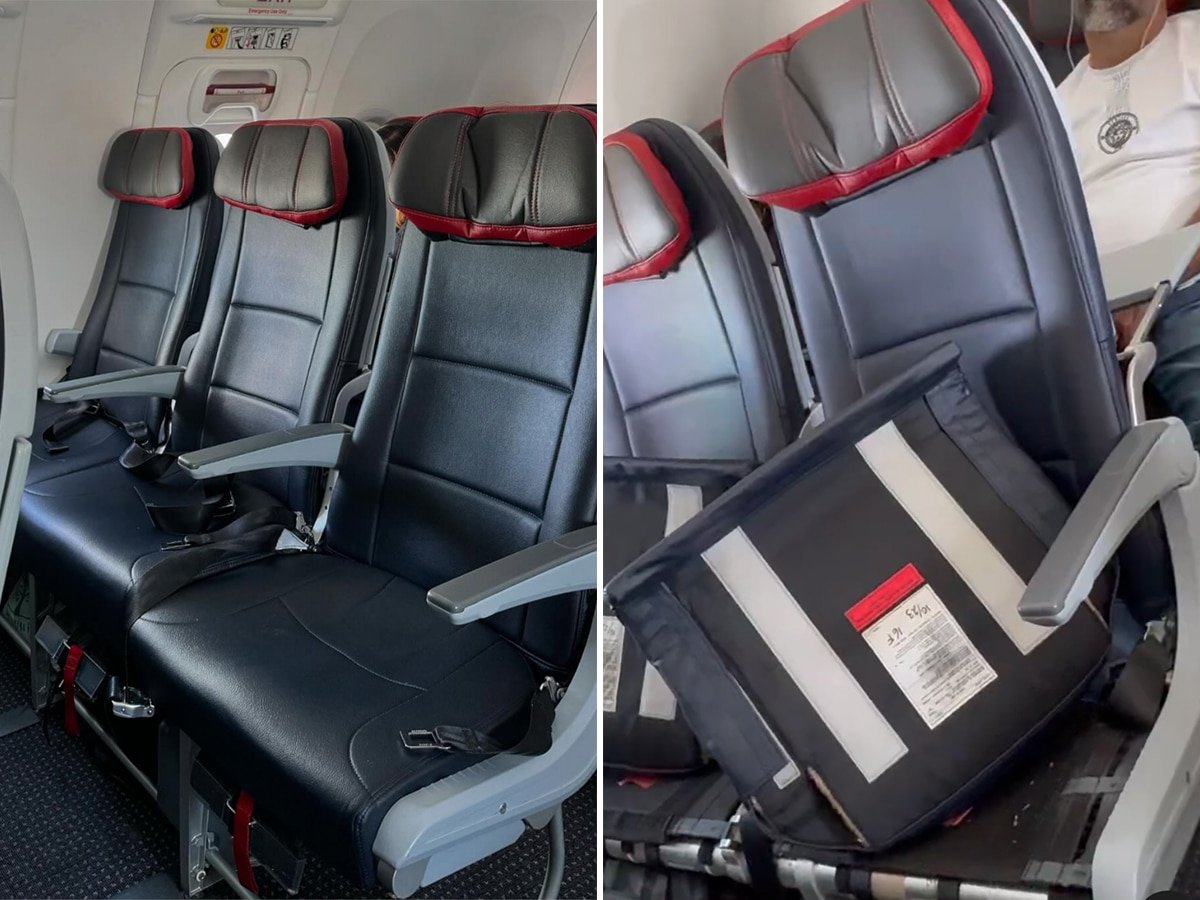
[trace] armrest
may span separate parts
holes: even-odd
[[[1166,284],[1169,294],[1178,286],[1191,261],[1200,249],[1200,225],[1192,225],[1119,250],[1104,254],[1099,261],[1110,309],[1117,309],[1149,298],[1160,284]]]
[[[476,569],[431,589],[427,596],[428,604],[455,624],[463,624],[548,597],[579,590],[595,589],[597,585],[596,552],[597,530],[594,525],[538,544]]]
[[[82,400],[96,400],[123,397],[161,397],[170,399],[176,397],[185,369],[179,366],[155,366],[120,371],[59,382],[42,388],[44,398],[56,403],[71,403]]]
[[[52,355],[74,357],[78,341],[81,335],[81,329],[53,328],[47,335],[45,345],[45,352]]]
[[[280,430],[233,441],[180,455],[177,461],[181,469],[197,480],[255,470],[301,466],[311,466],[323,468],[337,468],[352,431],[348,425],[321,423]]]
[[[1086,599],[1095,581],[1127,535],[1151,508],[1173,492],[1191,482],[1199,462],[1187,429],[1179,419],[1153,420],[1132,428],[1114,449],[1093,480],[1026,588],[1018,607],[1023,619],[1042,625],[1058,625],[1069,620]]]

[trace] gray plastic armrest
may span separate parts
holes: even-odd
[[[245,438],[187,453],[177,458],[180,468],[197,480],[255,470],[301,466],[337,468],[352,431],[349,425],[322,423],[291,428]]]
[[[63,381],[42,388],[43,397],[55,403],[71,403],[82,400],[95,400],[123,397],[151,397],[174,398],[178,391],[185,369],[180,366],[153,366],[119,371]]]
[[[48,354],[73,357],[75,353],[78,341],[81,335],[81,329],[54,328],[46,335],[45,350]]]
[[[1191,261],[1200,247],[1200,225],[1191,225],[1135,245],[1105,254],[1100,258],[1101,271],[1110,307],[1115,309],[1149,298],[1160,284],[1167,284],[1169,294],[1179,285]]]
[[[596,556],[597,528],[591,526],[533,546],[476,569],[431,589],[426,597],[429,605],[446,616],[453,624],[463,624],[548,597],[579,590],[595,589],[597,585]]]
[[[1197,457],[1187,429],[1179,419],[1153,420],[1132,428],[1114,449],[1086,491],[1028,585],[1018,607],[1023,619],[1042,625],[1058,625],[1069,620],[1086,599],[1100,573],[1130,531],[1154,505],[1192,480],[1197,468]]]

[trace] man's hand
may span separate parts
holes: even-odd
[[[1129,344],[1138,325],[1142,318],[1146,313],[1149,305],[1149,301],[1116,310],[1112,315],[1117,338],[1117,347],[1118,351],[1122,350]]]

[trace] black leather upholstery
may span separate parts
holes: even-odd
[[[604,242],[604,285],[663,276],[674,268],[687,250],[692,238],[690,220],[685,201],[673,179],[644,139],[627,129],[605,138],[603,154],[605,176],[603,197],[605,229],[609,239]]]
[[[384,193],[382,151],[371,129],[353,119],[330,120],[343,136],[348,166],[348,188],[339,219],[308,228],[250,211],[229,208],[204,320],[175,405],[169,449],[179,453],[282,428],[329,420],[337,391],[355,372],[369,309],[375,297],[389,225]],[[31,486],[24,493],[13,558],[70,605],[83,623],[111,648],[121,648],[132,607],[128,590],[133,578],[159,557],[159,546],[175,537],[154,528],[139,494],[144,484],[113,461]],[[265,491],[285,505],[313,518],[324,490],[320,471],[296,468],[238,475],[237,483]],[[156,489],[169,490],[171,479]]]
[[[102,178],[103,188],[117,199],[169,208],[178,208],[190,199],[194,185],[193,141],[192,130],[181,128],[146,128],[128,130],[118,135],[110,146]]]
[[[401,732],[444,724],[471,726],[488,732],[515,715],[519,729],[534,685],[534,673],[519,651],[485,623],[455,628],[428,608],[425,589],[387,572],[331,555],[280,557],[194,584],[147,614],[132,628],[130,657],[141,688],[202,747],[211,767],[255,797],[256,815],[281,834],[297,836],[364,885],[375,882],[371,845],[384,815],[396,799],[478,761],[469,755],[408,752],[400,742]]]
[[[542,243],[565,247],[578,246],[594,239],[596,233],[595,166],[583,164],[595,158],[596,118],[592,112],[571,105],[538,107],[474,107],[440,111],[424,117],[412,128],[401,146],[389,182],[390,198],[412,223],[428,233],[471,239]]]
[[[186,129],[192,151],[190,193],[182,207],[172,208],[132,200],[119,203],[102,273],[68,373],[73,378],[145,366],[175,363],[183,340],[196,331],[205,308],[224,215],[223,205],[212,195],[212,182],[220,151],[215,138],[202,128]],[[33,450],[27,483],[31,484],[117,458],[129,443],[129,437],[103,420],[95,420],[64,441],[69,451],[51,456],[41,438],[42,431],[65,412],[66,406],[39,400],[32,442]],[[140,149],[134,154],[133,139],[141,135],[136,147],[153,149],[156,130],[124,133],[114,141],[106,167],[105,182],[115,166],[127,187],[152,185],[155,174],[168,168],[156,155],[148,159]],[[160,400],[116,399],[105,404],[114,415],[127,422],[144,422],[156,432],[167,406]],[[178,143],[177,128],[165,131]]]
[[[975,393],[1009,426],[1020,445],[1040,463],[1068,499],[1076,501],[1130,422],[1116,361],[1113,330],[1072,150],[1050,88],[1009,15],[991,0],[953,0],[953,5],[980,44],[996,87],[984,130],[968,148],[840,204],[806,213],[776,209],[777,233],[822,399],[831,416],[942,344],[953,340],[962,350],[962,367]],[[1171,595],[1164,545],[1153,523],[1137,532],[1122,552],[1123,595],[1143,617],[1161,612]],[[865,103],[862,97],[847,97],[846,103]]]
[[[880,180],[955,150],[973,133],[991,96],[987,69],[973,40],[939,0],[872,0],[845,5],[750,56],[733,71],[725,91],[724,118],[727,159],[740,188],[750,197],[794,209],[855,193]]]
[[[269,120],[242,126],[231,137],[215,179],[215,193],[232,206],[302,225],[316,225],[336,217],[345,203],[348,183],[347,154],[342,128],[329,119]]]
[[[509,719],[521,731],[537,673],[570,673],[591,623],[591,598],[562,596],[462,628],[438,620],[424,601],[428,588],[477,566],[595,521],[595,253],[549,247],[433,240],[413,229],[404,240],[384,316],[376,365],[329,510],[326,552],[270,560],[196,583],[139,620],[130,633],[130,655],[140,680],[161,708],[199,743],[213,766],[256,798],[256,815],[341,861],[364,883],[375,879],[371,845],[382,816],[397,798],[478,761],[470,755],[408,752],[399,741],[400,731],[449,723],[491,730]]]
[[[656,278],[609,284],[605,288],[604,392],[605,455],[691,459],[765,460],[797,436],[802,412],[784,334],[783,315],[791,315],[778,300],[766,238],[744,199],[738,198],[714,153],[681,127],[658,119],[632,124],[628,130],[646,141],[681,191],[689,215],[692,240],[687,252],[673,269]],[[611,181],[622,173],[609,171],[606,155],[606,194],[620,188]],[[625,205],[627,215],[637,215],[637,209]]]

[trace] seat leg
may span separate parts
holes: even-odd
[[[208,854],[211,837],[208,808],[191,787],[192,772],[199,748],[184,732],[178,730],[176,739],[178,743],[177,758],[177,819],[179,831],[179,884],[186,897],[193,897],[203,890],[222,880],[219,871],[216,878],[210,876]]]
[[[53,701],[58,684],[59,678],[53,667],[49,653],[41,647],[36,637],[37,633],[49,611],[49,597],[46,591],[40,588],[36,580],[28,575],[31,598],[32,617],[29,643],[31,687],[31,706],[36,711],[42,711]]]
[[[560,805],[555,811],[549,823],[548,829],[549,843],[549,855],[545,877],[540,897],[544,900],[557,900],[561,888],[565,866],[565,845],[562,809]]]
[[[1172,682],[1164,705],[1096,846],[1093,865],[1093,893],[1096,900],[1123,900],[1169,889],[1200,819],[1200,477],[1164,499],[1161,505],[1175,576],[1178,634]]]

